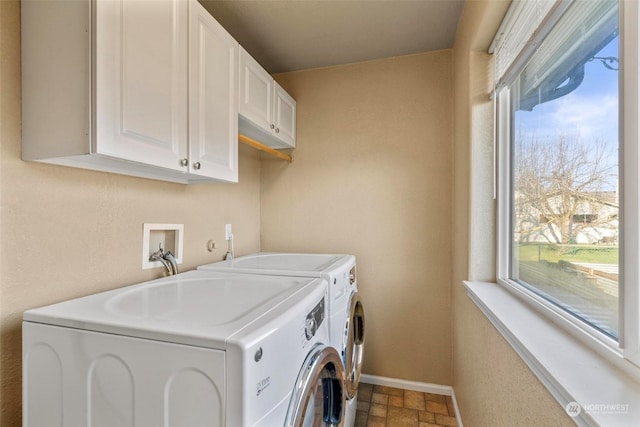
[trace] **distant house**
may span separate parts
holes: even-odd
[[[547,211],[543,211],[524,201],[520,204],[515,203],[521,207],[515,216],[514,237],[522,243],[556,243],[617,245],[619,230],[619,198],[617,191],[599,192],[582,193],[575,197],[570,197],[568,203],[564,195],[545,196],[544,203],[537,203],[536,206],[545,206]],[[571,206],[567,208],[566,204],[571,202]]]

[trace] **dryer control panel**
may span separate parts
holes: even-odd
[[[307,315],[305,321],[305,336],[307,340],[311,340],[315,335],[319,326],[321,325],[324,320],[325,314],[325,298],[323,297],[318,303]]]

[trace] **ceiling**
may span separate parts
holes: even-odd
[[[231,0],[199,0],[205,7],[250,54],[270,73],[276,73],[343,64],[444,49],[452,47],[464,0]]]

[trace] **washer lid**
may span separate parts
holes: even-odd
[[[225,349],[228,339],[273,311],[286,300],[301,299],[313,289],[326,286],[323,281],[303,278],[245,275],[235,275],[204,271],[192,271],[186,273],[97,294],[27,311],[22,318],[27,321],[101,332],[221,349]]]
[[[219,271],[223,271],[249,273],[256,273],[257,269],[261,274],[294,276],[301,277],[322,277],[323,273],[351,264],[355,264],[355,258],[351,255],[329,254],[278,253],[268,253],[264,252],[244,256],[216,263],[204,265],[197,268],[205,270],[208,269]]]

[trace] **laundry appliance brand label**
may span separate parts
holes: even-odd
[[[270,377],[266,377],[257,383],[256,387],[257,393],[256,391],[256,396],[260,396],[263,391],[268,387],[269,387],[271,382]]]

